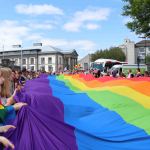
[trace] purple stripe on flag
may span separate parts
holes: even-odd
[[[15,97],[16,101],[20,101],[27,102],[29,106],[24,106],[18,113],[16,118],[14,122],[14,124],[17,128],[7,133],[6,135],[15,145],[15,150],[77,150],[76,140],[75,137],[74,132],[74,128],[64,123],[64,107],[61,101],[57,98],[53,96],[52,95],[52,91],[49,86],[49,82],[47,78],[43,77],[39,78],[32,81],[28,81],[25,86],[21,93],[17,93]]]

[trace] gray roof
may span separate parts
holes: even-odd
[[[8,52],[11,51],[17,51],[24,50],[22,51],[26,50],[24,51],[37,50],[41,50],[46,52],[47,51],[48,52],[53,51],[57,51],[61,52],[62,50],[58,48],[51,46],[31,46],[33,47],[22,48],[20,47],[16,48],[12,48],[14,47],[7,49],[4,50]]]
[[[41,49],[42,47],[42,52],[48,52],[53,51],[58,52],[62,52],[62,50],[58,48],[51,46],[42,46]]]
[[[143,40],[135,44],[135,47],[150,47],[150,40]]]
[[[51,46],[47,45],[45,46],[35,46],[24,48],[19,47],[15,48],[12,47],[11,49],[9,48],[10,49],[5,49],[4,52],[8,53],[9,52],[17,52],[22,50],[23,51],[38,51],[40,55],[41,54],[54,53],[66,54],[70,54],[74,52],[78,53],[75,51],[77,50],[64,51],[58,48]],[[2,52],[4,51],[0,51],[0,53],[4,53]]]
[[[38,51],[36,50],[41,51],[41,49],[39,48],[34,48],[30,49],[26,48],[15,48],[9,49],[11,48],[7,49],[4,49],[4,51],[0,51],[1,52],[15,52],[23,50],[24,51],[32,51],[30,50],[34,51]]]
[[[66,50],[62,52],[66,54],[68,53],[71,53],[72,51],[72,53],[77,50],[74,49],[72,50]]]

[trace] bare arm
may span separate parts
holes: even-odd
[[[6,132],[11,128],[15,129],[16,127],[12,125],[6,125],[4,126],[0,126],[0,133],[5,133]]]
[[[0,143],[1,143],[6,147],[11,147],[9,148],[14,149],[14,145],[6,138],[2,136],[0,136]]]

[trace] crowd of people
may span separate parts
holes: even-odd
[[[98,69],[84,70],[76,70],[70,71],[68,70],[64,72],[61,72],[61,74],[78,74],[82,73],[86,74],[90,74],[96,78],[105,77],[103,76],[108,76],[116,78],[122,77],[120,78],[127,78],[142,77],[150,77],[150,73],[147,71],[142,72],[140,68],[137,68],[136,71],[131,70],[133,69],[128,69],[126,73],[123,72],[121,67],[118,71],[117,69],[115,70],[110,70],[112,71],[108,70],[107,72],[102,72]]]
[[[99,77],[108,76],[116,78],[120,77],[124,78],[128,78],[141,77],[150,77],[150,75],[148,71],[144,71],[144,73],[141,72],[140,68],[137,68],[135,73],[133,73],[132,69],[129,69],[126,74],[122,71],[122,68],[118,69],[120,70],[112,70],[111,72],[109,71],[105,73],[102,73],[98,70],[94,71],[96,70],[93,70],[92,73],[96,78]]]

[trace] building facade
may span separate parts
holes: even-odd
[[[91,54],[89,54],[87,55],[80,60],[79,61],[80,66],[81,64],[82,69],[86,70],[90,69],[91,59]]]
[[[119,47],[123,49],[121,50],[125,53],[126,57],[126,62],[129,64],[137,64],[138,59],[138,57],[141,64],[145,64],[146,62],[146,56],[150,55],[150,40],[143,40],[137,43],[135,43],[129,40],[130,39],[125,39],[124,44],[120,45]]]
[[[125,54],[126,58],[126,62],[128,62],[128,64],[135,64],[135,58],[136,60],[135,55],[135,43],[129,40],[130,39],[125,39],[124,42],[124,44],[119,46]]]
[[[24,49],[20,47],[15,49],[14,48],[9,50],[4,51],[0,51],[0,64],[3,58],[4,59],[9,59],[12,61],[14,61],[16,66],[20,66],[21,69],[33,70],[34,71],[40,70],[45,71],[53,71],[51,72],[59,71],[63,71],[66,66],[68,70],[69,69],[73,69],[73,68],[77,63],[78,55],[76,51],[77,50],[67,51],[63,51],[57,48],[50,46],[44,46],[40,45],[42,46],[34,46],[30,48]]]
[[[135,49],[136,53],[135,56],[137,59],[138,55],[140,59],[140,63],[144,63],[142,64],[147,63],[145,58],[146,56],[150,56],[150,40],[143,40],[135,44]],[[137,60],[136,58],[136,62],[137,64]]]

